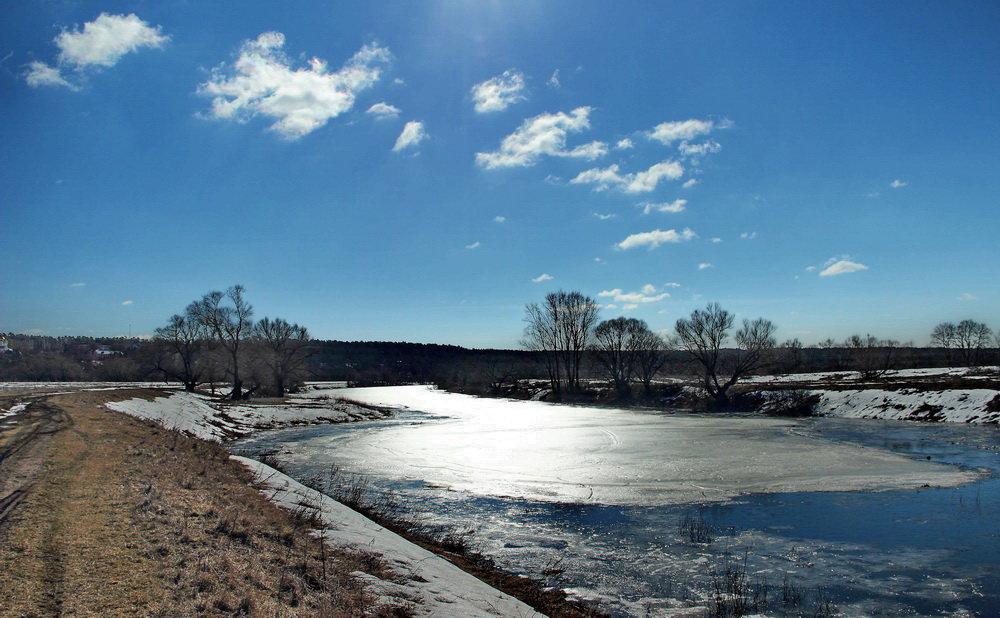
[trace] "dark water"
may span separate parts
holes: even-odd
[[[477,496],[398,478],[371,476],[373,488],[393,495],[403,511],[430,525],[471,530],[473,545],[507,569],[547,581],[584,598],[599,599],[606,609],[620,615],[672,615],[706,604],[716,574],[727,561],[745,562],[751,580],[770,584],[768,614],[811,614],[828,600],[844,615],[965,615],[1000,616],[1000,431],[993,427],[844,419],[808,419],[799,430],[820,437],[887,449],[906,455],[990,472],[984,479],[956,488],[885,492],[808,492],[748,495],[726,504],[649,507],[631,507],[548,503]],[[320,477],[331,464],[337,465],[336,439],[353,431],[376,431],[379,423],[403,423],[421,419],[420,412],[407,412],[391,421],[298,428],[269,432],[233,445],[237,449],[277,452],[293,477]],[[684,518],[707,522],[712,531],[712,543],[692,543],[678,526]],[[794,607],[781,604],[781,586],[786,582],[801,593],[802,603]]]

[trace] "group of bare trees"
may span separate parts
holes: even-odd
[[[931,332],[931,346],[948,349],[952,353],[955,360],[969,367],[977,364],[983,360],[984,351],[992,345],[1000,348],[1000,331],[997,332],[995,341],[993,333],[986,324],[972,320],[966,319],[956,324],[948,322],[939,323]]]
[[[246,300],[244,287],[236,285],[223,292],[212,291],[187,306],[184,313],[171,316],[164,327],[156,328],[152,356],[153,366],[168,378],[182,382],[188,391],[194,391],[199,384],[227,381],[232,385],[228,398],[237,400],[263,393],[282,396],[301,379],[310,351],[308,344],[310,338],[306,328],[279,318],[265,318],[255,323],[253,306]]]
[[[671,350],[681,350],[698,366],[704,389],[717,404],[724,405],[728,402],[728,392],[741,379],[759,368],[766,351],[775,347],[774,324],[767,319],[744,320],[742,326],[733,334],[735,316],[715,303],[694,311],[690,317],[677,320],[673,335],[666,340],[656,333],[642,320],[620,317],[598,323],[599,303],[581,293],[560,291],[548,294],[542,304],[531,303],[526,308],[524,347],[537,352],[542,360],[553,392],[558,396],[565,392],[577,392],[581,389],[580,370],[585,351],[591,352],[602,372],[613,384],[620,397],[630,395],[632,383],[639,382],[650,392],[653,380],[666,362],[666,353]]]

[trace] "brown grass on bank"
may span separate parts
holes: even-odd
[[[0,528],[0,615],[103,615],[193,616],[198,615],[300,616],[409,615],[407,607],[380,607],[351,573],[360,571],[391,579],[380,562],[364,554],[330,550],[309,534],[312,520],[307,512],[292,513],[277,508],[255,489],[250,472],[232,460],[220,446],[188,437],[99,407],[108,398],[127,398],[135,394],[93,392],[53,397],[48,401],[65,413],[64,427],[52,436],[45,455],[44,468],[16,510]]]

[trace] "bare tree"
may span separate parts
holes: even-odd
[[[544,306],[533,302],[526,306],[525,331],[521,342],[523,347],[536,353],[541,360],[544,367],[553,392],[557,394],[562,391],[562,374],[558,349],[559,345],[557,313],[548,301]]]
[[[188,307],[185,315],[176,314],[170,317],[166,325],[155,330],[154,339],[163,345],[162,351],[156,351],[153,357],[154,367],[168,377],[182,382],[187,392],[194,392],[205,370],[203,355],[207,346],[207,331],[203,324],[194,316],[193,305]]]
[[[213,291],[205,294],[203,298],[191,305],[192,314],[201,325],[208,330],[227,354],[229,363],[229,370],[232,380],[232,390],[228,398],[235,400],[244,399],[243,382],[241,377],[242,349],[243,342],[251,333],[253,326],[253,308],[244,297],[244,287],[237,285],[229,288],[226,292]]]
[[[725,354],[727,358],[723,359],[723,349],[730,336],[735,316],[716,303],[710,303],[706,308],[694,310],[689,318],[680,318],[675,325],[675,332],[679,344],[702,368],[703,386],[719,407],[729,403],[728,390],[742,378],[759,366],[764,352],[773,348],[776,342],[773,336],[776,326],[762,317],[752,321],[744,320],[742,326],[735,334],[736,349]]]
[[[539,352],[542,357],[554,392],[561,393],[563,389],[572,392],[578,391],[580,387],[580,372],[583,356],[589,344],[598,316],[599,305],[592,299],[578,292],[558,291],[547,295],[542,305],[532,303],[526,306],[526,328],[522,343],[527,349]]]
[[[609,379],[613,382],[619,397],[627,397],[631,393],[630,385],[636,370],[637,353],[642,345],[646,344],[644,333],[649,331],[647,324],[643,321],[634,318],[618,317],[599,323],[594,330],[594,342],[592,346],[596,358]]]
[[[516,387],[519,373],[516,365],[508,359],[498,357],[493,355],[489,355],[476,361],[476,373],[486,385],[491,396],[503,396]]]
[[[931,346],[941,347],[956,351],[955,352],[960,363],[969,366],[976,365],[981,359],[983,350],[989,346],[993,333],[987,325],[973,320],[963,320],[956,325],[948,322],[937,324],[931,334]]]
[[[896,367],[896,353],[899,347],[899,342],[891,339],[880,339],[869,334],[863,337],[859,335],[852,335],[845,341],[844,346],[851,354],[854,367],[863,379],[877,379],[882,377],[890,370]]]
[[[956,325],[955,344],[964,365],[971,366],[977,364],[980,360],[984,349],[988,346],[992,337],[992,331],[986,324],[972,320],[963,320]]]
[[[658,334],[647,328],[640,336],[635,356],[635,377],[642,384],[647,395],[651,393],[653,380],[666,363],[668,350],[676,345],[671,341],[666,341]]]
[[[801,366],[803,353],[803,343],[797,338],[793,338],[785,341],[779,347],[782,354],[786,372],[793,372]]]
[[[956,326],[952,323],[944,322],[935,326],[931,334],[930,343],[932,347],[947,348],[949,349],[954,347],[956,335]]]
[[[277,396],[282,397],[290,384],[300,373],[309,356],[308,342],[310,338],[306,328],[286,321],[280,318],[272,319],[265,317],[254,326],[254,333],[262,350],[261,361],[269,369],[273,382],[273,390]]]

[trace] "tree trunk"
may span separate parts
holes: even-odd
[[[234,401],[244,399],[242,388],[242,381],[238,378],[234,378],[232,391],[227,398]]]

